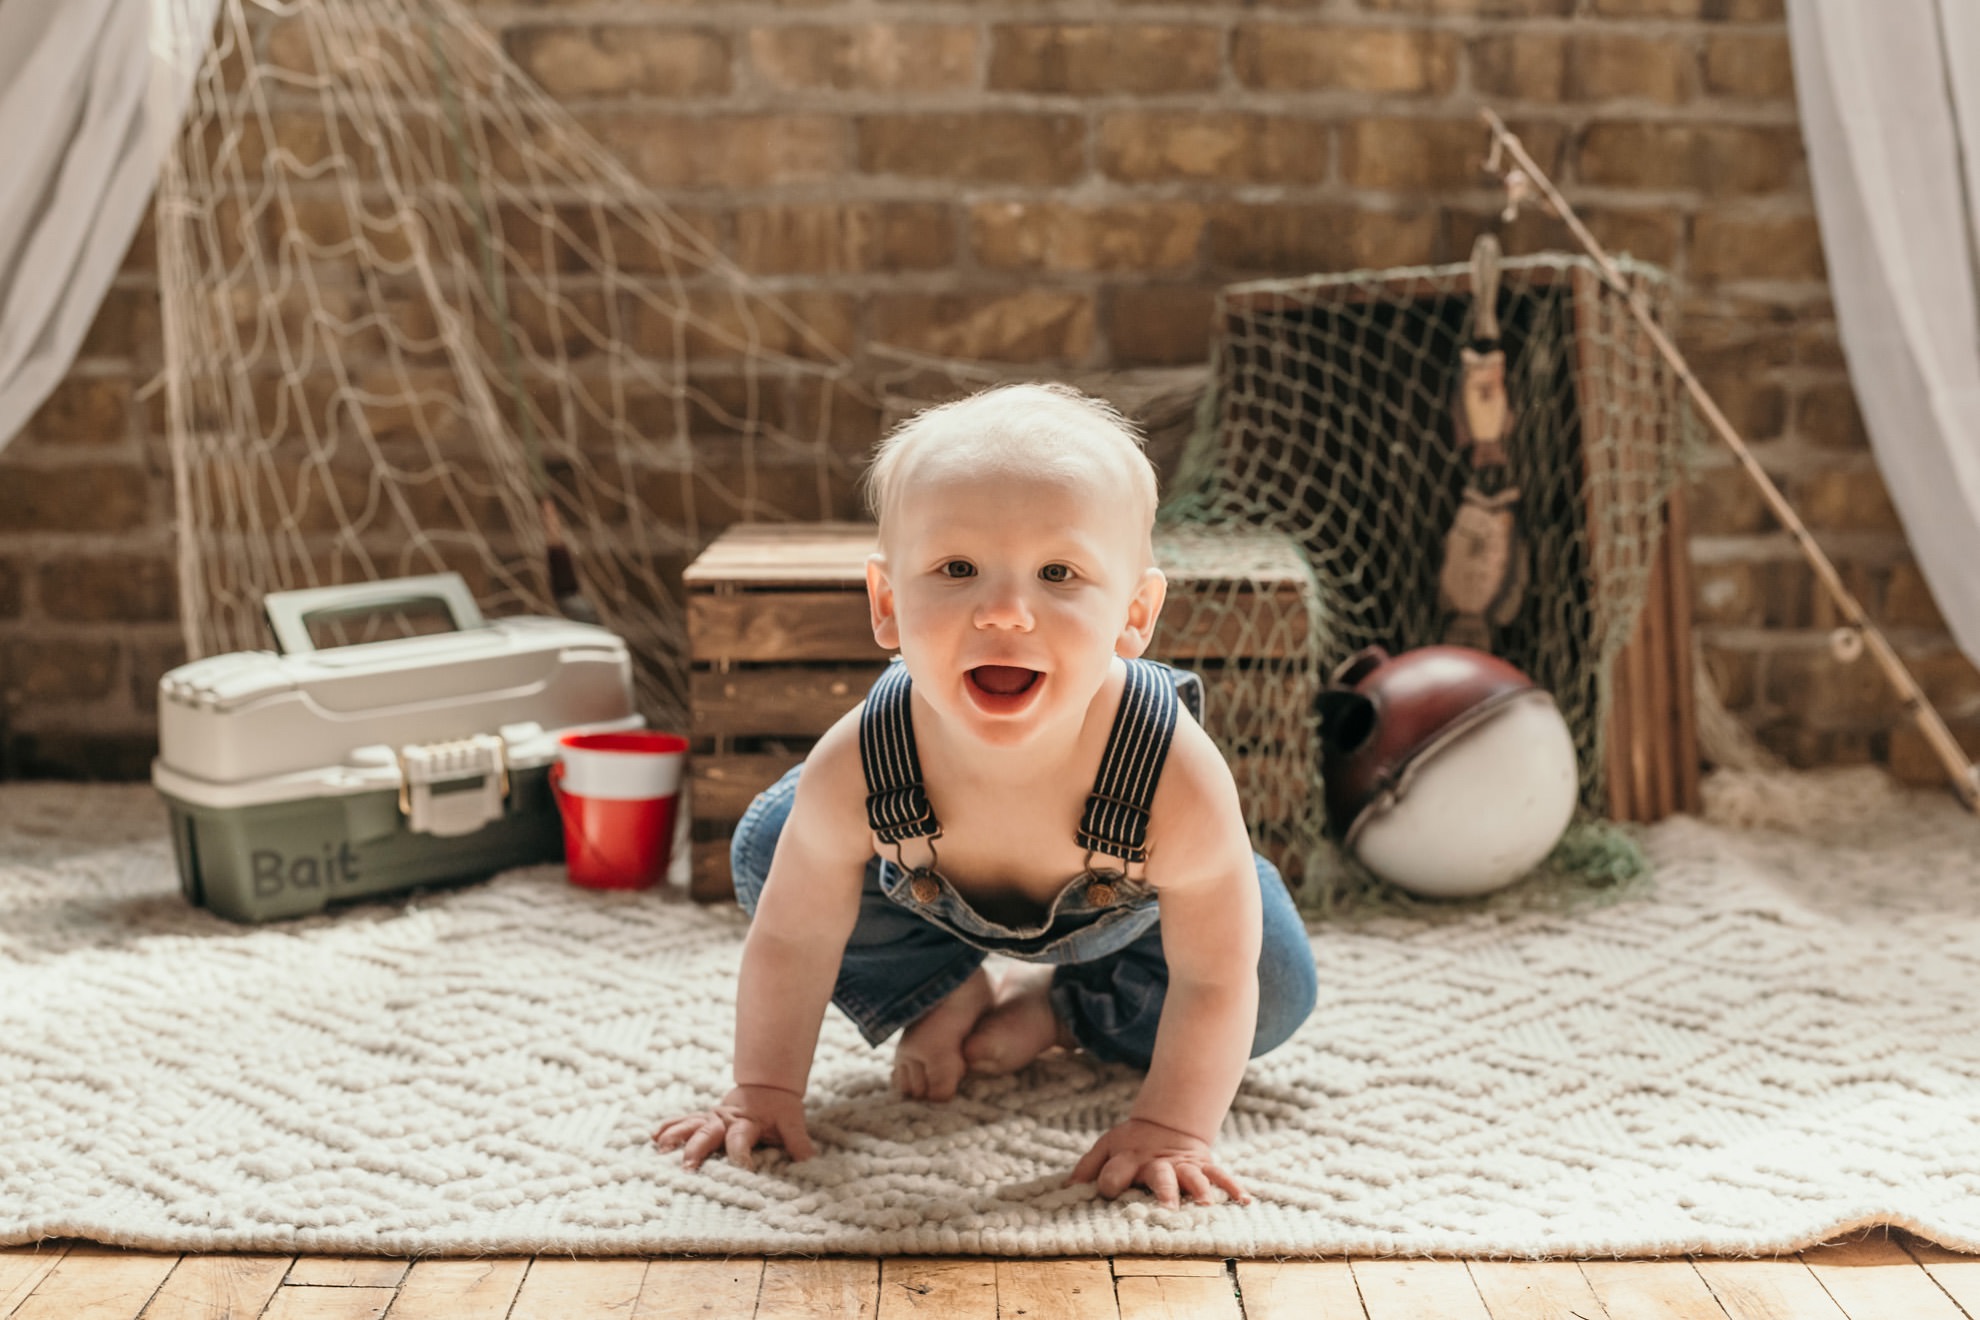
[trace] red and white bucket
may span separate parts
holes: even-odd
[[[676,832],[679,800],[689,743],[679,735],[647,731],[566,734],[560,739],[559,762],[551,769],[551,785],[564,825],[566,865],[572,884],[599,889],[644,889],[661,881],[668,873]]]

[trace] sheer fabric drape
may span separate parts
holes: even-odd
[[[215,15],[215,0],[0,0],[0,448],[5,446],[66,373],[142,219],[163,160],[172,142]]]
[[[1882,475],[1934,596],[1965,656],[1980,664],[1980,222],[1980,5],[1968,0],[1789,0],[1789,25],[1797,89],[1826,260],[1849,370]]]

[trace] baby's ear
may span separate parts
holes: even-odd
[[[1166,577],[1159,568],[1149,567],[1142,575],[1130,600],[1126,622],[1116,641],[1116,653],[1125,658],[1139,658],[1150,645],[1166,594]]]
[[[872,630],[877,644],[889,651],[898,650],[900,643],[900,635],[895,613],[894,593],[886,570],[884,553],[876,552],[869,556],[866,565],[866,580]]]

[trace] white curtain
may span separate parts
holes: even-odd
[[[1927,582],[1965,655],[1980,664],[1980,219],[1980,0],[1790,0],[1789,22],[1793,62],[1823,244],[1849,369],[1878,463]]]
[[[5,446],[66,373],[144,215],[161,163],[170,148],[215,17],[217,0],[0,0],[0,449]]]

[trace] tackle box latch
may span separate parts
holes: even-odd
[[[408,745],[395,752],[400,774],[399,809],[412,831],[446,838],[471,833],[504,814],[510,786],[504,738],[493,733],[457,740]]]

